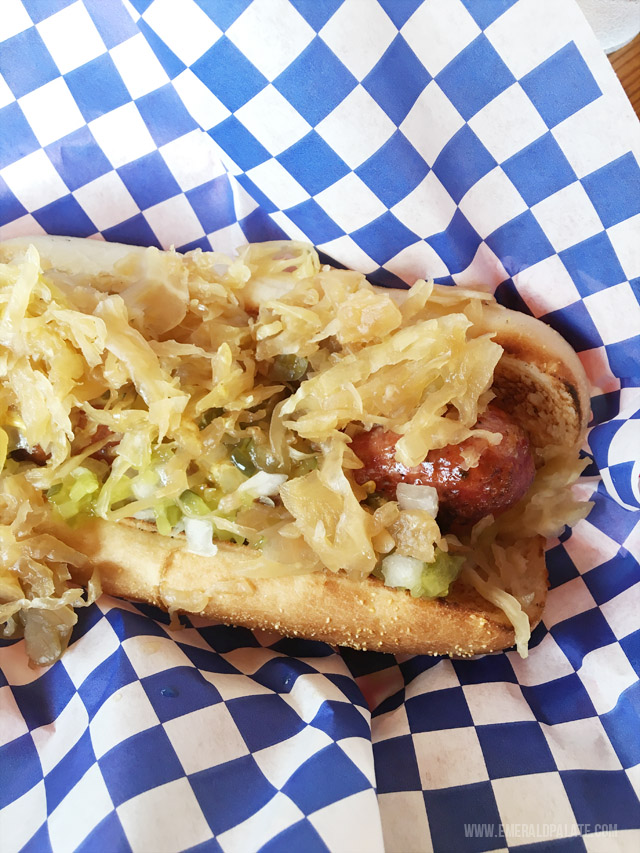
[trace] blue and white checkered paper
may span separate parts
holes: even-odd
[[[341,851],[636,850],[640,842],[640,430],[640,130],[633,111],[573,0],[77,0],[2,0],[0,12],[0,238],[46,232],[169,247],[232,250],[243,242],[285,236],[310,240],[332,258],[385,284],[431,275],[441,282],[485,284],[506,304],[530,312],[560,330],[578,351],[593,385],[592,465],[578,488],[596,503],[590,517],[549,547],[551,589],[547,609],[525,662],[513,652],[465,661],[335,651],[327,646],[192,621],[177,634],[156,611],[106,598],[81,614],[74,641],[61,661],[42,671],[28,668],[21,642],[0,647],[0,847],[4,851],[316,851]]]

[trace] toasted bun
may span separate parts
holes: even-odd
[[[94,567],[99,570],[104,592],[178,612],[195,613],[226,624],[273,630],[285,636],[299,636],[351,647],[395,653],[449,654],[463,656],[503,649],[514,643],[514,631],[505,614],[460,580],[446,599],[414,599],[406,591],[387,588],[373,576],[361,582],[327,571],[302,575],[260,578],[250,576],[261,560],[259,553],[244,547],[221,542],[215,557],[201,557],[186,550],[183,539],[159,536],[149,523],[129,521],[116,524],[97,519],[75,528],[51,518],[47,530],[88,556],[91,564],[75,571],[74,580],[85,584]],[[535,449],[554,445],[574,454],[584,438],[589,408],[589,386],[577,355],[557,332],[535,319],[497,305],[485,311],[485,325],[478,333],[492,332],[505,351],[495,373],[494,389],[502,405],[526,428]],[[11,240],[0,245],[0,261],[8,261],[33,244],[41,255],[43,267],[90,275],[111,271],[118,260],[131,252],[145,252],[141,248],[81,239],[44,236]],[[539,623],[546,598],[547,576],[542,537],[523,542],[531,602],[526,609],[532,628]]]

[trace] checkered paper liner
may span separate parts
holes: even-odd
[[[104,597],[81,615],[72,645],[61,661],[44,671],[27,667],[21,642],[0,647],[0,848],[4,851],[316,851],[636,850],[640,842],[640,462],[640,128],[589,27],[572,0],[227,0],[2,0],[0,12],[0,238],[46,232],[154,245],[231,251],[246,241],[289,237],[310,240],[328,256],[387,285],[432,274],[439,282],[488,284],[503,303],[529,312],[559,329],[578,351],[592,383],[594,422],[588,450],[595,460],[578,488],[596,503],[590,516],[549,546],[548,559],[552,588],[527,661],[510,652],[467,661],[359,653],[191,620],[177,633],[157,611]]]

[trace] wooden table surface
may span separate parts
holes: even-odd
[[[637,115],[640,117],[640,34],[628,45],[609,55],[609,59],[621,82]]]

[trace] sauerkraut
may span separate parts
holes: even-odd
[[[364,578],[378,568],[385,555],[459,569],[456,547],[468,561],[469,547],[443,536],[432,513],[420,506],[375,506],[367,489],[356,484],[350,473],[361,464],[349,447],[352,432],[380,425],[399,434],[396,459],[407,467],[419,463],[431,449],[462,442],[474,433],[493,443],[501,436],[473,428],[489,401],[494,369],[503,351],[490,335],[473,333],[490,295],[419,281],[403,303],[373,289],[361,274],[322,266],[313,247],[296,241],[248,245],[234,259],[218,253],[131,252],[106,273],[64,272],[42,263],[33,245],[21,258],[0,266],[0,460],[4,467],[1,494],[0,622],[6,635],[24,631],[32,658],[49,663],[63,650],[75,617],[72,608],[94,599],[96,586],[85,600],[70,582],[69,569],[84,557],[38,534],[38,521],[50,511],[74,525],[93,515],[113,521],[131,518],[155,521],[159,534],[181,536],[197,554],[214,554],[217,540],[232,540],[264,554],[263,575],[274,574],[276,562],[290,562],[292,573],[325,569]],[[578,475],[552,459],[529,504],[514,511],[484,535],[490,545],[523,525],[533,533],[553,530],[563,515],[556,495]],[[474,566],[477,589],[494,582],[480,564]],[[500,579],[505,593],[518,602],[517,583],[505,576]],[[492,592],[486,596],[502,607],[501,598]]]

